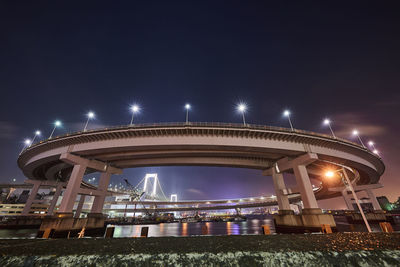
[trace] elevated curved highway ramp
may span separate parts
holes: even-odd
[[[275,163],[282,159],[292,159],[308,153],[316,154],[319,159],[307,166],[310,177],[319,180],[323,183],[323,189],[339,184],[326,184],[321,175],[326,168],[332,167],[336,164],[344,165],[354,170],[358,175],[357,185],[376,184],[384,172],[385,166],[380,158],[362,146],[346,140],[306,131],[267,126],[220,123],[163,123],[161,124],[148,124],[116,127],[69,134],[42,141],[24,150],[18,158],[18,165],[29,179],[67,181],[69,177],[73,166],[61,160],[60,156],[66,153],[78,156],[90,160],[95,160],[119,169],[150,166],[169,166],[174,165],[238,167],[265,170],[271,169]],[[318,199],[336,196],[340,193],[321,190],[316,195]],[[86,174],[97,170],[88,168]]]

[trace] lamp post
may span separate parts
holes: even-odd
[[[135,104],[130,107],[132,114],[131,120],[130,123],[131,127],[133,125],[134,115],[134,114],[139,112],[140,108],[138,105]]]
[[[61,126],[61,121],[57,120],[54,122],[54,127],[49,137],[49,139],[51,139],[53,135],[56,128],[60,126]]]
[[[244,113],[246,112],[247,108],[246,104],[242,103],[239,103],[237,106],[238,113],[239,111],[242,115],[243,125],[246,126],[245,116]]]
[[[36,130],[33,138],[31,142],[31,144],[33,144],[36,138],[36,137],[41,135],[41,131],[37,130]]]
[[[368,144],[372,149],[372,151],[373,153],[378,155],[379,153],[380,152],[376,149],[375,144],[373,141],[369,141]]]
[[[191,109],[191,105],[187,103],[186,105],[185,103],[186,115],[186,124],[188,124],[189,120],[189,110]]]
[[[328,125],[329,128],[331,132],[333,137],[336,138],[336,137],[331,126],[331,121],[328,119],[324,119],[323,123],[325,124],[323,125]]]
[[[26,148],[31,145],[32,141],[29,139],[25,139],[24,141],[24,145],[20,153],[21,154],[24,150]]]
[[[89,120],[94,118],[95,116],[94,112],[91,112],[91,111],[87,113],[87,118],[86,123],[84,127],[83,131],[84,133],[87,129],[88,124]]]
[[[366,148],[361,138],[360,137],[359,132],[357,130],[353,130],[352,134],[355,136],[357,136],[359,141],[360,141],[360,142],[362,146],[362,147]]]
[[[291,121],[290,114],[291,114],[289,110],[285,110],[283,113],[284,116],[287,117],[292,131],[294,131],[293,125]]]
[[[368,232],[372,232],[372,231],[366,217],[365,216],[364,212],[360,205],[359,200],[355,192],[352,184],[347,174],[346,170],[342,165],[342,168],[335,171],[329,171],[324,174],[328,177],[332,177],[334,176],[334,172],[338,172],[345,187],[351,191],[354,199],[360,212],[364,222],[368,231]]]

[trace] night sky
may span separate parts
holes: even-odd
[[[249,107],[246,117],[248,123],[290,127],[282,115],[283,109],[290,108],[295,128],[330,133],[321,123],[323,118],[330,117],[336,135],[353,140],[350,132],[357,127],[364,141],[374,140],[387,168],[381,180],[385,187],[377,192],[393,200],[400,195],[399,126],[400,104],[400,22],[399,8],[394,1],[376,1],[374,5],[366,2],[334,1],[329,5],[298,3],[285,5],[279,1],[272,3],[265,1],[161,1],[127,5],[97,1],[57,1],[0,1],[0,182],[9,182],[14,178],[21,183],[25,178],[16,163],[24,138],[32,138],[35,130],[40,129],[45,137],[49,136],[54,120],[61,119],[64,128],[55,130],[57,135],[82,129],[89,110],[93,110],[97,117],[89,124],[89,128],[128,124],[130,120],[129,105],[136,102],[143,108],[136,119],[137,123],[185,121],[184,103],[189,102],[193,107],[189,117],[191,121],[241,122],[241,117],[235,110],[235,103],[245,101]],[[178,193],[180,199],[196,199],[242,197],[273,193],[271,179],[254,170],[207,167],[162,167],[125,170],[122,176],[113,177],[113,183],[128,179],[133,185],[143,178],[146,172],[157,172],[166,194]],[[340,198],[321,202],[323,208],[345,207]]]

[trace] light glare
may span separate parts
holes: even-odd
[[[326,125],[329,125],[330,124],[330,120],[328,119],[326,119],[322,122]]]
[[[29,139],[25,139],[24,141],[25,145],[30,145],[31,144],[31,140]]]
[[[246,104],[242,103],[240,103],[240,105],[239,103],[237,107],[238,111],[239,111],[243,113],[245,112],[247,108]]]
[[[330,178],[334,176],[334,172],[332,171],[327,171],[325,174],[325,176]]]
[[[290,111],[289,110],[285,110],[283,113],[284,116],[288,117],[290,115]]]
[[[94,118],[95,116],[94,112],[90,112],[87,114],[88,118]]]
[[[185,104],[185,109],[189,110],[191,107],[191,105],[189,104]]]
[[[40,136],[41,135],[41,131],[37,130],[36,132],[35,130],[35,135]]]
[[[56,122],[54,123],[56,127],[62,126],[61,125],[61,121],[57,120],[58,121],[54,121]]]
[[[138,112],[140,109],[138,105],[132,105],[131,107],[131,111],[134,113]]]
[[[354,135],[358,135],[360,133],[356,130],[353,130],[352,134]]]

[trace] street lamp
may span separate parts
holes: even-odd
[[[333,178],[335,176],[335,172],[338,172],[345,187],[351,191],[354,199],[360,212],[364,222],[368,231],[368,232],[372,232],[372,231],[366,217],[365,216],[364,212],[360,205],[359,200],[355,192],[352,184],[347,174],[346,170],[343,165],[342,168],[335,171],[332,171],[330,170],[325,173],[325,176],[329,178]]]
[[[376,149],[375,144],[373,141],[369,141],[368,144],[372,149],[372,151],[373,153],[378,155],[379,153],[380,152]]]
[[[83,130],[85,132],[87,129],[88,124],[89,120],[94,118],[95,116],[94,112],[91,111],[87,113],[87,120]]]
[[[294,131],[294,129],[291,121],[290,114],[291,114],[289,110],[285,110],[283,113],[284,116],[287,117],[292,131]]]
[[[134,114],[139,112],[140,111],[140,107],[137,105],[135,104],[131,106],[130,109],[132,113],[131,122],[130,120],[130,125],[133,125],[134,115]]]
[[[377,149],[375,147],[375,143],[373,141],[369,141],[368,144],[373,150]]]
[[[333,137],[336,138],[336,137],[332,129],[331,125],[331,121],[328,119],[324,119],[324,122],[323,120],[324,125],[328,125],[329,128],[331,132]]]
[[[25,139],[24,141],[24,145],[20,153],[21,153],[25,150],[24,149],[30,146],[32,142],[30,139]]]
[[[186,105],[185,103],[186,115],[186,125],[189,121],[188,119],[189,117],[188,118],[189,112],[190,108],[191,110],[191,105],[187,103]]]
[[[246,104],[244,103],[239,103],[237,106],[238,113],[239,111],[242,115],[243,123],[244,127],[246,125],[244,113],[246,112],[247,108]]]
[[[51,139],[53,135],[56,128],[61,126],[62,122],[61,124],[61,121],[57,120],[54,122],[54,127],[49,137],[49,139]]]
[[[33,138],[31,142],[31,144],[33,144],[36,138],[36,137],[41,135],[41,131],[37,130],[36,130]]]
[[[353,133],[353,135],[358,137],[358,139],[363,147],[366,148],[363,142],[362,143],[362,139],[361,139],[358,131],[357,130],[353,130],[352,135]]]

